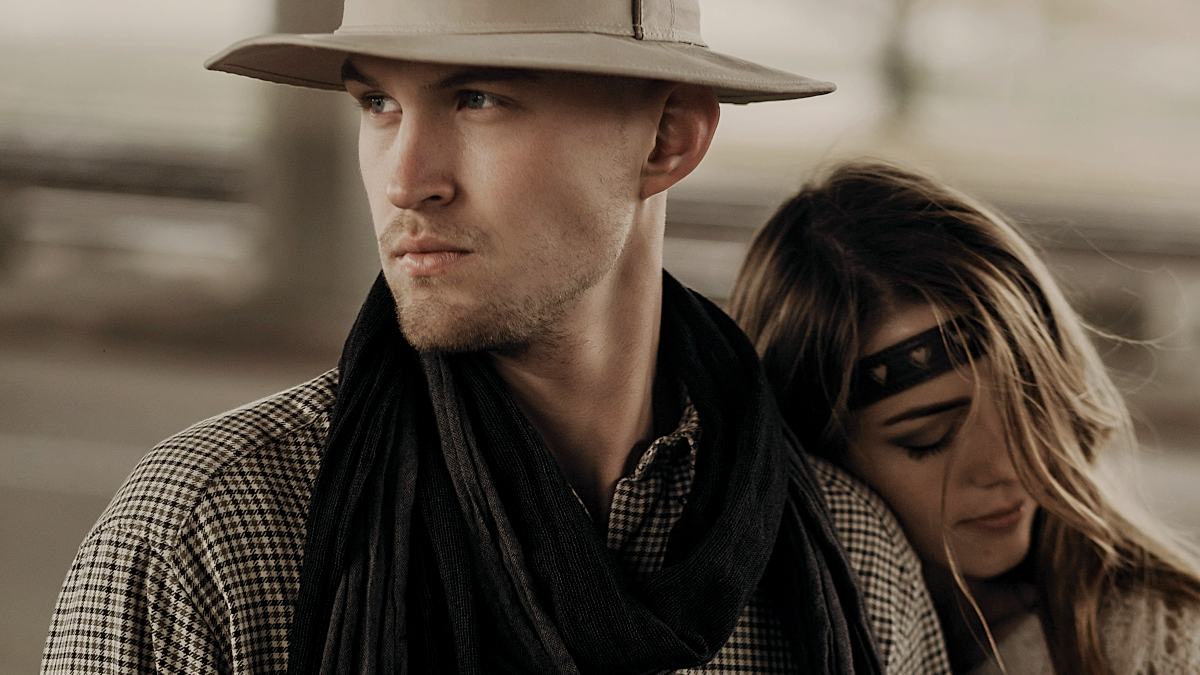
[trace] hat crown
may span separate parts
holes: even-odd
[[[614,35],[649,40],[701,44],[699,0],[346,0],[342,24],[337,33],[454,34],[533,33],[590,33]]]

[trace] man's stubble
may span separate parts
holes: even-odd
[[[474,351],[517,352],[538,341],[554,340],[560,335],[564,317],[583,295],[613,272],[630,238],[632,224],[628,206],[613,197],[611,203],[593,211],[593,217],[578,213],[569,224],[558,223],[559,232],[570,233],[569,237],[552,240],[541,237],[527,251],[528,263],[516,268],[529,284],[507,283],[505,279],[476,279],[475,293],[464,303],[448,303],[437,287],[445,281],[439,278],[387,279],[396,305],[397,321],[406,340],[419,351],[461,352]]]

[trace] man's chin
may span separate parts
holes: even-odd
[[[466,340],[456,337],[441,335],[429,335],[418,332],[402,331],[407,342],[417,351],[423,353],[468,353],[488,350],[488,345],[480,341]]]
[[[445,313],[438,317],[420,316],[407,316],[402,310],[398,315],[399,327],[407,342],[417,351],[425,353],[460,353],[486,351],[505,351],[516,348],[527,342],[510,330],[500,330],[496,326],[480,321],[478,316],[468,319],[464,317],[456,321],[447,321]]]
[[[533,296],[504,300],[501,293],[493,292],[477,298],[455,297],[451,302],[446,294],[427,293],[397,294],[393,288],[393,295],[396,300],[396,314],[401,332],[412,347],[422,352],[458,353],[463,352],[519,352],[534,342],[548,338],[556,332],[552,328],[561,315],[566,302],[559,296]]]

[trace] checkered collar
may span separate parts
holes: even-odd
[[[678,424],[673,431],[654,440],[642,454],[633,471],[627,478],[636,481],[643,480],[650,472],[660,468],[665,463],[673,464],[684,461],[695,464],[697,445],[701,429],[698,411],[688,398]]]

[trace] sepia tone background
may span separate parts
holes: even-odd
[[[104,3],[0,0],[0,584],[0,672],[34,672],[55,596],[78,543],[133,465],[155,442],[193,422],[313,376],[334,365],[343,336],[378,267],[354,155],[356,113],[345,95],[304,91],[203,71],[202,59],[234,40],[259,32],[328,30],[338,24],[341,3],[310,0],[109,0]],[[839,83],[837,94],[806,101],[725,108],[719,133],[706,163],[670,195],[666,267],[718,301],[726,296],[752,230],[815,169],[839,159],[870,155],[926,169],[1008,211],[1040,245],[1079,308],[1096,326],[1140,343],[1101,345],[1131,400],[1148,450],[1135,476],[1152,507],[1200,541],[1200,241],[1200,112],[1200,5],[1182,0],[845,0],[702,0],[705,36],[713,48]]]

